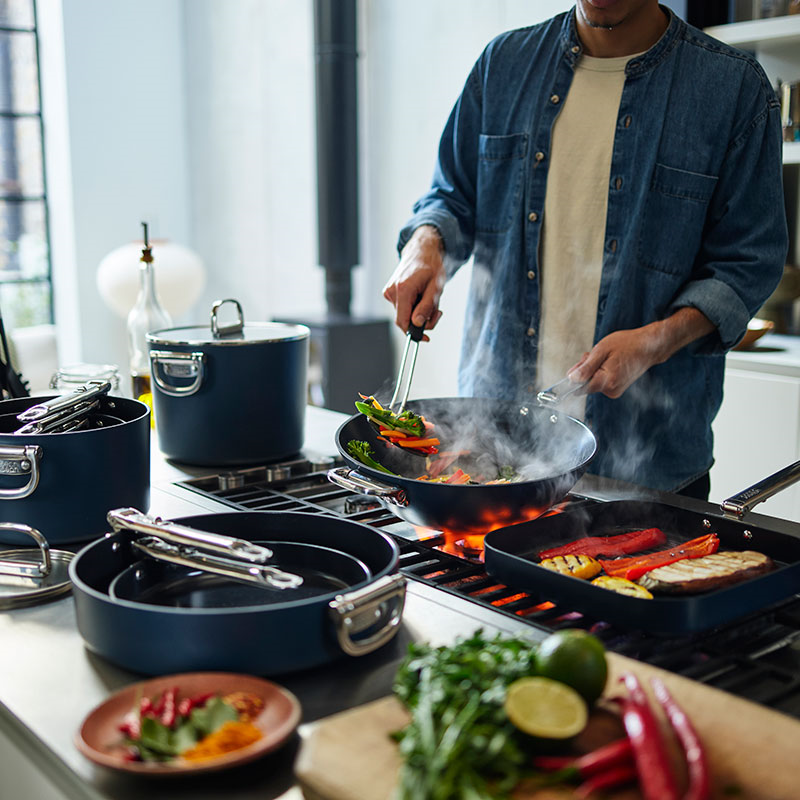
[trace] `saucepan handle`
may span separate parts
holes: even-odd
[[[329,603],[329,612],[333,620],[338,640],[343,652],[351,656],[360,656],[372,652],[390,640],[398,630],[401,621],[404,605],[406,588],[406,579],[399,574],[385,576],[360,589],[338,596]],[[361,638],[354,638],[359,632],[367,629],[378,623],[382,618],[386,619],[377,631]]]
[[[205,354],[199,351],[186,353],[157,350],[151,350],[150,355],[152,376],[158,388],[166,395],[184,397],[193,395],[198,391],[204,381],[204,372]],[[169,377],[184,379],[194,378],[191,384],[184,385],[172,385],[165,381],[162,373]]]
[[[722,502],[721,509],[727,515],[741,517],[755,506],[771,497],[775,494],[800,480],[800,461],[797,461]]]
[[[0,489],[0,500],[13,500],[22,499],[31,495],[37,487],[40,479],[39,464],[42,453],[40,445],[1,445],[0,450],[0,475],[24,475],[30,473],[29,481],[23,486],[11,489]]]
[[[51,557],[48,544],[44,536],[36,529],[21,523],[0,522],[0,530],[9,531],[24,534],[32,538],[34,542],[39,548],[42,558],[41,564],[33,564],[28,561],[19,561],[4,559],[0,559],[0,574],[31,578],[39,578],[49,576],[52,566]],[[21,551],[10,551],[16,555]]]
[[[339,486],[361,494],[376,496],[383,500],[398,506],[404,506],[408,504],[406,493],[402,488],[385,484],[363,475],[347,467],[338,467],[327,471],[328,480]]]

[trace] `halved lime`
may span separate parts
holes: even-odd
[[[583,699],[575,690],[563,683],[544,677],[523,677],[509,685],[505,702],[506,713],[515,727],[527,734],[541,738],[554,739],[566,739],[575,736],[586,726],[588,715],[587,705]]]

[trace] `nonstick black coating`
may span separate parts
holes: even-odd
[[[344,590],[368,580],[372,572],[360,559],[332,548],[289,542],[269,542],[259,541],[255,543],[266,546],[274,552],[270,565],[303,578],[303,584],[294,588],[277,588],[240,581],[204,572],[188,567],[146,558],[124,569],[109,585],[109,594],[112,598],[156,605],[184,608],[224,608],[254,606],[298,600]]]
[[[603,503],[590,502],[567,508],[563,512],[491,532],[485,538],[485,566],[490,575],[513,589],[531,593],[535,602],[547,600],[557,603],[564,610],[587,613],[592,619],[662,635],[686,634],[706,630],[763,608],[795,593],[800,585],[800,538],[712,514],[706,515],[666,504],[646,501],[625,500]],[[538,552],[588,536],[604,536],[658,526],[667,536],[667,543],[657,551],[715,531],[720,538],[720,550],[755,550],[772,558],[778,567],[773,571],[741,583],[700,594],[668,596],[654,595],[653,599],[643,599],[624,595],[593,585],[588,581],[558,573],[540,566]]]
[[[440,452],[469,450],[471,455],[458,459],[464,471],[495,478],[499,467],[507,465],[527,476],[522,482],[485,485],[454,485],[418,480],[426,471],[425,462],[382,439],[371,422],[362,414],[354,415],[339,428],[336,435],[337,448],[348,465],[371,480],[404,490],[406,505],[386,505],[399,517],[422,527],[463,532],[478,532],[536,517],[566,495],[585,470],[596,450],[596,438],[584,424],[573,418],[536,405],[526,406],[481,398],[437,398],[410,402],[407,408],[422,415],[435,426],[435,434],[441,441]],[[364,465],[350,455],[346,446],[350,440],[369,441],[377,461],[399,475],[393,476]]]

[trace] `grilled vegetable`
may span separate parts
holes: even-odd
[[[413,436],[422,437],[426,435],[426,426],[422,417],[406,409],[397,414],[383,407],[373,396],[363,396],[364,402],[356,401],[355,406],[357,410],[372,420],[380,426],[390,429],[403,431]]]
[[[382,465],[373,458],[373,451],[369,443],[365,441],[351,440],[347,444],[347,449],[350,455],[354,458],[367,466],[388,474],[397,475]]]
[[[650,528],[611,536],[599,537],[587,537],[539,552],[539,558],[543,559],[572,554],[583,554],[591,556],[603,555],[614,556],[634,553],[649,549],[663,544],[667,540],[665,535],[659,528]]]
[[[633,581],[638,579],[648,571],[688,558],[698,558],[716,552],[719,546],[719,540],[716,534],[712,533],[689,541],[670,549],[646,555],[614,560],[599,561],[607,574],[616,577],[623,577]]]
[[[626,595],[646,599],[652,599],[653,595],[644,587],[625,578],[615,577],[606,575],[595,578],[591,584]]]
[[[731,552],[717,553],[700,558],[681,561],[648,572],[638,580],[641,585],[653,591],[675,594],[708,591],[743,581],[769,571],[774,567],[773,561],[765,555],[754,551]]]
[[[590,556],[584,555],[567,555],[544,559],[541,563],[541,566],[559,573],[583,579],[588,579],[598,574],[602,568],[599,562]]]

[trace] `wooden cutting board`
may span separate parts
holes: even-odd
[[[617,694],[618,676],[625,671],[633,671],[649,692],[649,676],[659,676],[690,717],[706,747],[713,777],[714,798],[721,800],[798,800],[800,796],[800,721],[704,685],[609,652],[608,659],[610,671],[606,694]],[[303,728],[303,741],[295,766],[295,772],[307,800],[390,800],[396,785],[400,760],[396,745],[388,736],[408,722],[407,712],[393,697],[388,697],[330,717]],[[594,711],[589,726],[577,744],[587,750],[617,738],[623,732],[617,718],[602,710]],[[568,789],[551,789],[524,794],[525,800],[563,800],[572,794]],[[639,791],[632,788],[606,796],[619,800],[641,800]]]

